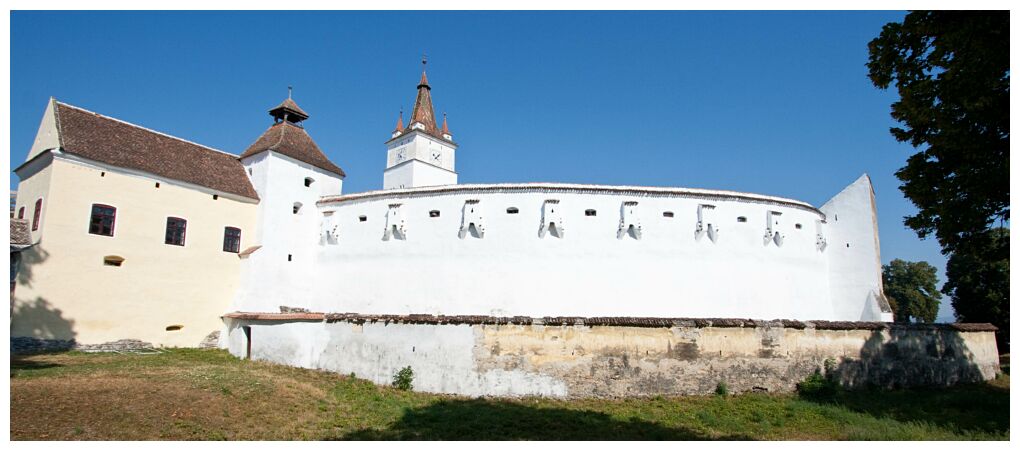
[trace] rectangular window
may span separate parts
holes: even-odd
[[[97,204],[92,204],[92,211],[89,226],[89,233],[98,235],[113,236],[114,232],[115,219],[116,213],[116,208],[107,205]]]
[[[42,200],[41,198],[36,201],[34,210],[33,214],[32,231],[38,230],[41,214],[42,204]]]
[[[225,252],[239,253],[241,231],[240,229],[232,227],[226,227],[224,233],[223,250]]]
[[[18,217],[18,219],[24,219],[25,207],[23,206],[19,208]]]
[[[174,217],[168,217],[167,219],[165,237],[165,244],[184,246],[185,242],[186,226],[187,221],[183,219]]]

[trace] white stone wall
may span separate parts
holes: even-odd
[[[410,366],[414,372],[414,390],[475,396],[533,395],[559,397],[614,397],[713,393],[719,381],[725,381],[734,393],[765,390],[772,393],[793,391],[797,383],[819,369],[850,387],[877,385],[882,387],[943,386],[993,379],[999,369],[994,334],[989,330],[963,331],[942,325],[925,329],[899,326],[883,327],[865,323],[861,329],[819,324],[803,324],[793,327],[763,323],[726,327],[683,325],[655,327],[564,325],[426,324],[300,320],[248,320],[227,318],[229,349],[235,356],[247,357],[248,340],[242,327],[251,327],[251,359],[349,374],[387,386],[399,369]]]
[[[673,196],[668,194],[599,194],[558,190],[531,192],[482,192],[461,185],[444,194],[421,195],[421,190],[396,191],[362,201],[355,196],[319,202],[314,246],[303,248],[312,258],[294,263],[261,251],[253,255],[252,265],[257,270],[235,308],[240,311],[277,311],[279,304],[325,312],[521,315],[715,317],[859,320],[865,299],[847,298],[857,305],[840,310],[858,312],[852,319],[838,313],[830,298],[829,250],[818,250],[815,224],[825,216],[805,204]],[[560,238],[550,232],[540,236],[543,206],[550,199],[559,200]],[[406,233],[384,239],[387,215],[396,203]],[[477,200],[476,227],[461,234],[467,200]],[[624,234],[619,235],[623,202],[637,202]],[[703,229],[711,227],[714,234],[697,233],[699,205],[713,205],[713,209],[702,208]],[[774,239],[767,240],[769,212],[773,212],[772,232],[783,235],[781,247]],[[327,227],[337,233],[334,240],[320,238]],[[629,226],[639,222],[640,240]],[[507,208],[517,208],[518,214],[507,214]],[[588,209],[596,210],[596,216],[585,216]]]
[[[882,288],[881,265],[876,206],[870,177],[863,175],[821,207],[827,218],[827,248],[830,276],[830,294],[836,315],[843,320],[880,321],[893,321],[892,312],[882,310]]]
[[[341,194],[342,179],[336,175],[270,150],[242,160],[247,170],[251,169],[250,178],[259,196],[257,238],[253,244],[262,247],[249,256],[242,265],[242,284],[245,288],[239,291],[234,303],[234,310],[248,308],[276,311],[280,305],[289,305],[290,299],[310,296],[317,271],[313,263],[318,249],[321,216],[314,204],[323,196]],[[305,186],[306,176],[315,180],[310,186]],[[302,204],[297,214],[293,212],[295,203]]]
[[[457,184],[457,173],[415,160],[409,160],[388,169],[384,173],[384,189],[395,189],[427,186],[448,185]]]

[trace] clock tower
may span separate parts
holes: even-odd
[[[457,174],[455,170],[455,153],[457,146],[450,133],[445,112],[441,126],[437,126],[431,95],[431,90],[425,71],[426,59],[422,57],[423,72],[419,83],[417,97],[408,124],[404,127],[402,111],[390,139],[385,143],[387,147],[387,163],[384,175],[384,189],[410,188],[424,186],[457,184]]]

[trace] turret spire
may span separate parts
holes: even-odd
[[[297,124],[309,118],[309,115],[298,106],[292,99],[292,86],[288,86],[288,97],[279,105],[269,110],[269,114],[275,119],[275,122],[288,122],[293,124]]]
[[[403,131],[404,128],[403,121],[402,117],[403,111],[402,107],[401,107],[398,118],[398,121],[394,131],[395,133]]]
[[[446,112],[443,113],[444,117],[443,122],[441,130],[441,133],[446,137],[450,136],[451,134],[449,130],[447,120],[447,116]]]

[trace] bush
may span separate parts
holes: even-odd
[[[799,395],[806,398],[821,399],[830,399],[842,392],[843,388],[834,378],[824,376],[820,370],[816,370],[803,381],[797,384],[797,390]]]
[[[717,385],[716,389],[715,390],[715,394],[721,396],[726,396],[729,394],[728,387],[725,381],[720,381]]]
[[[413,389],[413,383],[414,373],[410,366],[407,366],[398,371],[393,378],[393,386],[398,389],[408,391]]]

